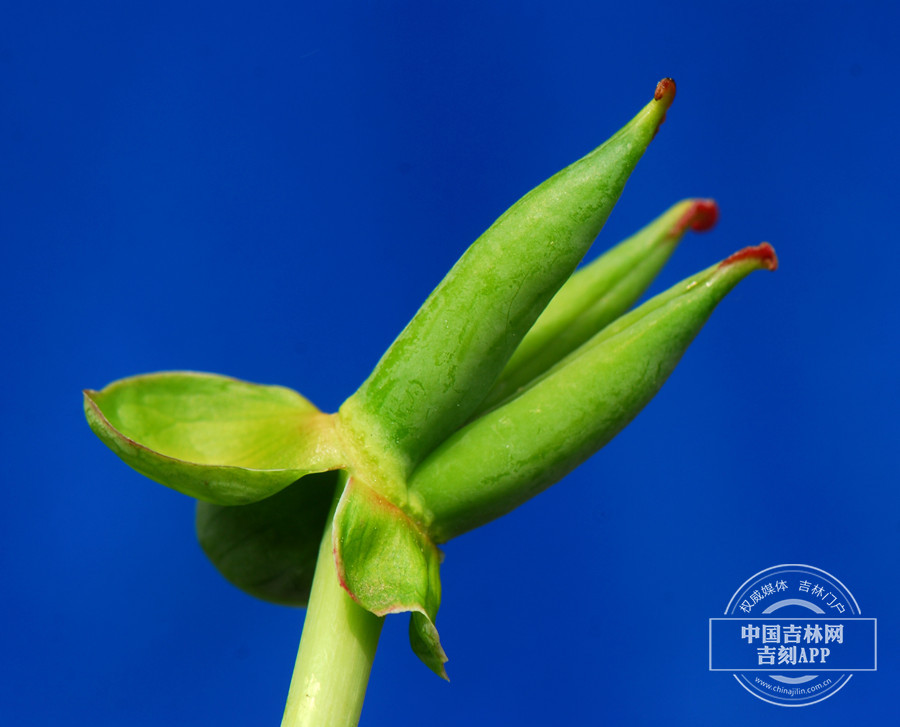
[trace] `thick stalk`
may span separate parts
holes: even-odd
[[[310,599],[281,727],[355,727],[358,723],[383,621],[355,603],[339,584],[333,557],[332,534],[333,506],[321,541]],[[338,486],[335,501],[335,505],[344,487]]]

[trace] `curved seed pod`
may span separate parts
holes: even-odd
[[[433,292],[357,392],[339,410],[344,430],[360,448],[393,453],[396,471],[393,475],[402,479],[418,461],[467,420],[482,400],[520,341],[561,285],[567,280],[602,227],[632,171],[661,124],[676,92],[673,80],[667,78],[658,85],[653,101],[606,143],[537,187],[511,207],[472,245]]]
[[[678,203],[648,225],[573,274],[554,297],[520,344],[474,416],[479,415],[495,406],[577,348],[605,326],[616,319],[633,306],[662,269],[688,229],[700,232],[710,230],[718,219],[718,207],[712,199],[690,199]]]
[[[331,416],[322,413],[299,394],[285,387],[257,385],[218,375],[189,372],[165,372],[118,380],[100,391],[84,391],[85,414],[94,433],[128,465],[153,480],[198,499],[223,505],[241,505],[267,498],[307,474],[340,468],[344,460],[338,446]]]
[[[424,503],[430,517],[429,532],[440,543],[503,515],[563,477],[617,434],[655,395],[716,306],[737,283],[756,268],[774,270],[777,264],[773,249],[767,243],[740,251],[721,263],[686,280],[627,315],[570,355],[517,397],[464,427],[433,452],[413,473],[409,485],[411,495]]]

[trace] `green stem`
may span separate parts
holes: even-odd
[[[335,501],[321,542],[310,599],[281,727],[355,727],[358,723],[383,621],[354,602],[339,584],[333,555],[332,528],[333,513],[345,482],[343,478],[337,489]]]

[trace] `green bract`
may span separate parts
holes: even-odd
[[[85,391],[85,412],[92,430],[126,463],[148,477],[198,499],[224,505],[242,505],[270,497],[306,474],[338,468],[342,464],[332,421],[296,392],[282,387],[255,385],[216,375],[185,372],[169,372],[134,377],[114,382],[101,391]]]
[[[440,603],[441,589],[439,574],[440,552],[426,531],[395,505],[352,476],[344,489],[334,517],[334,548],[339,580],[355,600],[367,610],[379,616],[406,611],[411,612],[410,639],[414,651],[435,673],[447,678],[443,665],[447,660],[434,625],[434,620]]]
[[[363,609],[377,616],[409,610],[411,646],[427,665],[443,677],[445,657],[434,623],[441,599],[438,544],[504,514],[553,483],[608,442],[653,397],[720,300],[750,271],[777,266],[769,245],[747,248],[628,312],[670,257],[686,229],[705,230],[714,224],[718,210],[711,200],[685,200],[578,272],[574,272],[618,199],[627,179],[657,131],[675,95],[672,80],[660,82],[653,100],[606,143],[534,189],[503,214],[463,255],[381,359],[369,377],[335,414],[324,414],[296,392],[207,374],[171,372],[125,379],[84,395],[88,422],[101,439],[133,468],[153,479],[198,499],[197,533],[204,550],[226,578],[252,595],[279,603],[306,605],[318,563]],[[309,691],[293,693],[288,710],[304,710]],[[316,661],[302,651],[298,664]]]
[[[339,473],[334,471],[306,476],[301,487],[288,487],[271,497],[249,505],[238,507],[224,506],[198,501],[196,511],[196,529],[198,539],[206,554],[222,574],[232,583],[253,596],[282,605],[304,606],[308,603],[318,550],[334,495]]]

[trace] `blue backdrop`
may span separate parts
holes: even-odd
[[[363,715],[363,725],[547,724],[834,725],[897,709],[900,500],[897,491],[897,228],[900,11],[894,3],[520,2],[5,3],[0,38],[0,155],[4,399],[2,433],[0,720],[9,725],[250,725],[279,723],[304,613],[255,601],[223,581],[193,541],[193,502],[130,471],[91,434],[82,416],[80,391],[135,373],[172,369],[204,370],[293,387],[329,411],[351,393],[466,245],[523,192],[604,140],[649,100],[660,77],[675,77],[679,96],[597,243],[605,248],[685,196],[715,196],[723,214],[713,233],[688,236],[656,288],[660,289],[746,245],[769,239],[780,254],[781,270],[748,278],[721,306],[658,397],[621,436],[572,476],[509,516],[447,545],[439,626],[449,656],[450,685],[436,678],[409,652],[405,618],[387,619]],[[879,618],[879,671],[857,675],[833,698],[801,710],[776,707],[751,697],[727,674],[707,671],[707,627],[747,577],[778,563],[807,563],[829,571],[851,588],[864,616]]]

